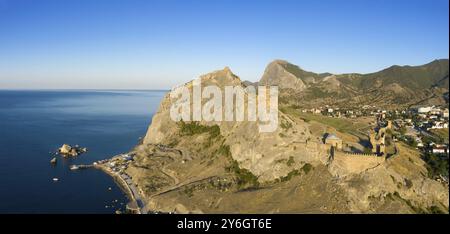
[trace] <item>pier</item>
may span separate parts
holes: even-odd
[[[92,168],[96,165],[71,165],[70,168],[70,170],[78,170],[83,169]]]

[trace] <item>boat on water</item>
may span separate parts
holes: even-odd
[[[59,179],[55,177],[54,179],[53,177],[53,181],[57,182],[58,180],[59,182]]]
[[[76,165],[72,165],[70,168],[70,170],[78,170],[79,168],[80,167]]]

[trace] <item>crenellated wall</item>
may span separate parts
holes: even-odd
[[[356,153],[352,153],[348,152],[340,151],[335,150],[333,153],[333,157],[345,157],[351,159],[349,160],[360,159],[365,160],[373,162],[377,162],[381,163],[381,162],[385,161],[386,158],[383,156],[378,156],[375,154],[370,154]]]
[[[331,172],[336,176],[345,176],[351,174],[357,174],[372,168],[376,167],[384,162],[387,159],[383,156],[377,156],[373,154],[365,154],[351,153],[340,151],[334,151],[331,156],[330,164],[329,167]]]

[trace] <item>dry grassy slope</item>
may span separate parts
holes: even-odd
[[[190,196],[186,195],[182,190],[169,193],[154,198],[153,204],[160,210],[167,212],[174,211],[178,212],[221,213],[347,213],[351,211],[347,208],[345,191],[333,181],[325,166],[318,166],[312,170],[307,174],[303,172],[289,181],[264,186],[260,189],[245,191],[229,191],[225,192],[210,188],[199,189],[195,189]]]
[[[449,202],[448,191],[448,186],[445,186],[436,181],[426,178],[427,171],[417,151],[409,148],[403,145],[398,145],[400,153],[387,160],[386,162],[374,168],[358,174],[348,175],[340,179],[339,183],[347,192],[348,197],[350,201],[350,209],[354,212],[375,212],[379,213],[390,212],[403,212],[407,213],[430,212],[431,206],[437,206],[443,211],[448,211]]]

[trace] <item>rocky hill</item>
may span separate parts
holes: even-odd
[[[199,126],[218,127],[223,138],[221,143],[227,147],[233,157],[239,164],[242,167],[249,170],[258,177],[260,181],[266,181],[273,180],[282,176],[286,176],[289,171],[282,167],[274,167],[274,161],[288,159],[293,152],[291,145],[302,143],[306,145],[307,139],[312,145],[312,140],[309,132],[306,126],[302,124],[294,124],[290,118],[281,112],[278,113],[280,122],[284,127],[278,127],[275,132],[265,133],[259,133],[259,121],[244,121],[240,122],[236,121],[207,122],[203,121],[198,122]],[[169,96],[165,96],[158,111],[154,116],[152,122],[144,139],[143,144],[170,144],[174,141],[180,140],[179,133],[180,127],[180,123],[175,122],[170,119],[170,110],[171,101]],[[200,77],[202,86],[216,85],[223,90],[225,86],[243,86],[239,78],[227,68],[226,69],[213,72]],[[299,146],[297,156],[307,162],[317,160],[318,152],[300,150],[304,148]],[[188,82],[185,86],[192,90],[192,82]],[[282,150],[278,147],[273,147],[274,145],[283,146]]]
[[[158,111],[154,116],[142,143],[133,150],[136,155],[126,172],[130,175],[144,196],[149,210],[164,212],[193,213],[397,213],[448,212],[448,187],[427,177],[424,163],[415,151],[402,146],[399,154],[389,159],[372,161],[352,156],[333,159],[330,155],[330,146],[323,143],[321,130],[312,122],[306,122],[291,112],[285,111],[278,111],[279,120],[276,131],[262,134],[258,130],[259,122],[247,121],[196,122],[188,121],[175,122],[170,117],[170,107],[173,102],[168,93],[161,103]],[[340,81],[332,75],[303,72],[293,72],[296,68],[285,62],[276,61],[270,65],[262,83],[280,80],[278,76],[285,81],[304,89],[309,89],[311,84]],[[228,68],[200,76],[202,86],[215,84],[222,89],[227,85],[247,86]],[[182,86],[192,90],[194,82],[188,82]]]
[[[286,90],[283,94],[282,102],[303,106],[311,106],[323,104],[342,105],[351,103],[353,105],[364,105],[368,103],[386,107],[406,106],[421,102],[428,101],[432,104],[443,104],[448,103],[445,97],[448,93],[449,71],[449,64],[448,59],[443,59],[419,66],[393,66],[378,72],[367,74],[336,74],[324,73],[320,74],[303,70],[297,66],[281,60],[276,60],[268,65],[263,76],[260,81],[260,84],[269,85],[279,85],[279,87]]]

